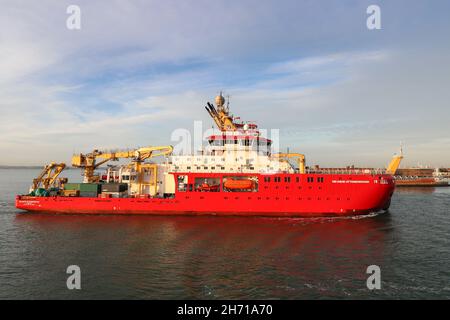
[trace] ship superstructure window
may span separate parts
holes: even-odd
[[[264,140],[260,140],[258,137],[257,144],[259,146],[265,146],[269,145],[266,143],[268,142]]]
[[[324,182],[324,178],[322,177],[318,177],[317,180],[318,182],[323,183]]]
[[[264,182],[270,182],[270,177],[264,177]]]
[[[296,183],[299,183],[300,182],[300,178],[298,177],[296,177]]]
[[[224,140],[209,140],[209,144],[212,146],[224,146]]]
[[[290,177],[285,177],[284,180],[284,182],[290,182]]]
[[[274,177],[274,182],[281,182],[281,177]]]
[[[187,188],[187,181],[188,177],[183,175],[181,175],[177,177],[177,183],[178,191],[181,192],[186,192]]]
[[[307,177],[307,182],[312,183],[310,182],[314,182],[314,178],[312,177]]]

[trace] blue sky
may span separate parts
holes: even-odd
[[[179,128],[193,129],[193,121],[202,120],[210,127],[211,121],[202,107],[221,90],[230,95],[232,111],[244,119],[257,121],[262,128],[280,128],[281,146],[306,154],[308,163],[329,166],[355,165],[384,167],[402,140],[406,152],[405,165],[425,165],[450,166],[450,45],[450,3],[446,1],[220,1],[118,1],[2,1],[0,15],[0,147],[5,151],[0,164],[40,165],[50,161],[69,161],[71,153],[101,148],[113,148],[168,144],[172,130]],[[71,3],[81,7],[81,30],[68,30],[66,9]],[[368,30],[366,9],[372,3],[381,7],[381,30]]]

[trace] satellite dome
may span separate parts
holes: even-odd
[[[215,97],[215,102],[218,107],[222,107],[225,103],[225,99],[222,95],[222,93],[219,94],[219,95]]]

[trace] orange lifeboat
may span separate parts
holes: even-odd
[[[227,179],[224,183],[224,187],[231,190],[244,189],[253,189],[255,184],[253,180],[245,179]]]
[[[211,192],[215,192],[219,191],[220,186],[218,185],[210,185],[206,183],[204,183],[197,187],[197,191],[204,191]]]

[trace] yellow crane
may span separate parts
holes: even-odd
[[[33,179],[33,183],[30,191],[34,191],[40,188],[47,189],[51,187],[56,187],[57,178],[65,168],[67,166],[63,163],[57,163],[53,162],[47,165],[46,165],[37,178]],[[66,178],[59,179],[59,182],[63,182],[67,180]]]
[[[279,158],[297,158],[299,170],[299,174],[300,173],[304,174],[306,171],[305,161],[305,157],[303,154],[295,153],[277,153],[272,155]]]
[[[205,108],[209,114],[213,119],[218,127],[220,131],[237,131],[235,130],[242,125],[234,123],[233,117],[229,115],[229,108],[224,106],[225,102],[225,98],[222,95],[222,93],[215,98],[216,106],[217,104],[217,109],[210,103],[208,102]]]
[[[84,169],[84,183],[93,183],[99,181],[99,176],[94,174],[95,170],[100,166],[110,161],[116,161],[120,159],[132,159],[137,165],[138,170],[140,163],[149,158],[160,156],[167,156],[171,154],[173,150],[173,146],[157,146],[151,147],[145,147],[134,150],[114,152],[104,152],[96,150],[88,154],[77,154],[72,157],[72,166]]]
[[[395,175],[396,172],[400,165],[401,161],[403,158],[403,154],[402,147],[400,148],[400,152],[397,156],[397,154],[394,154],[394,155],[386,170],[387,175],[388,174]]]

